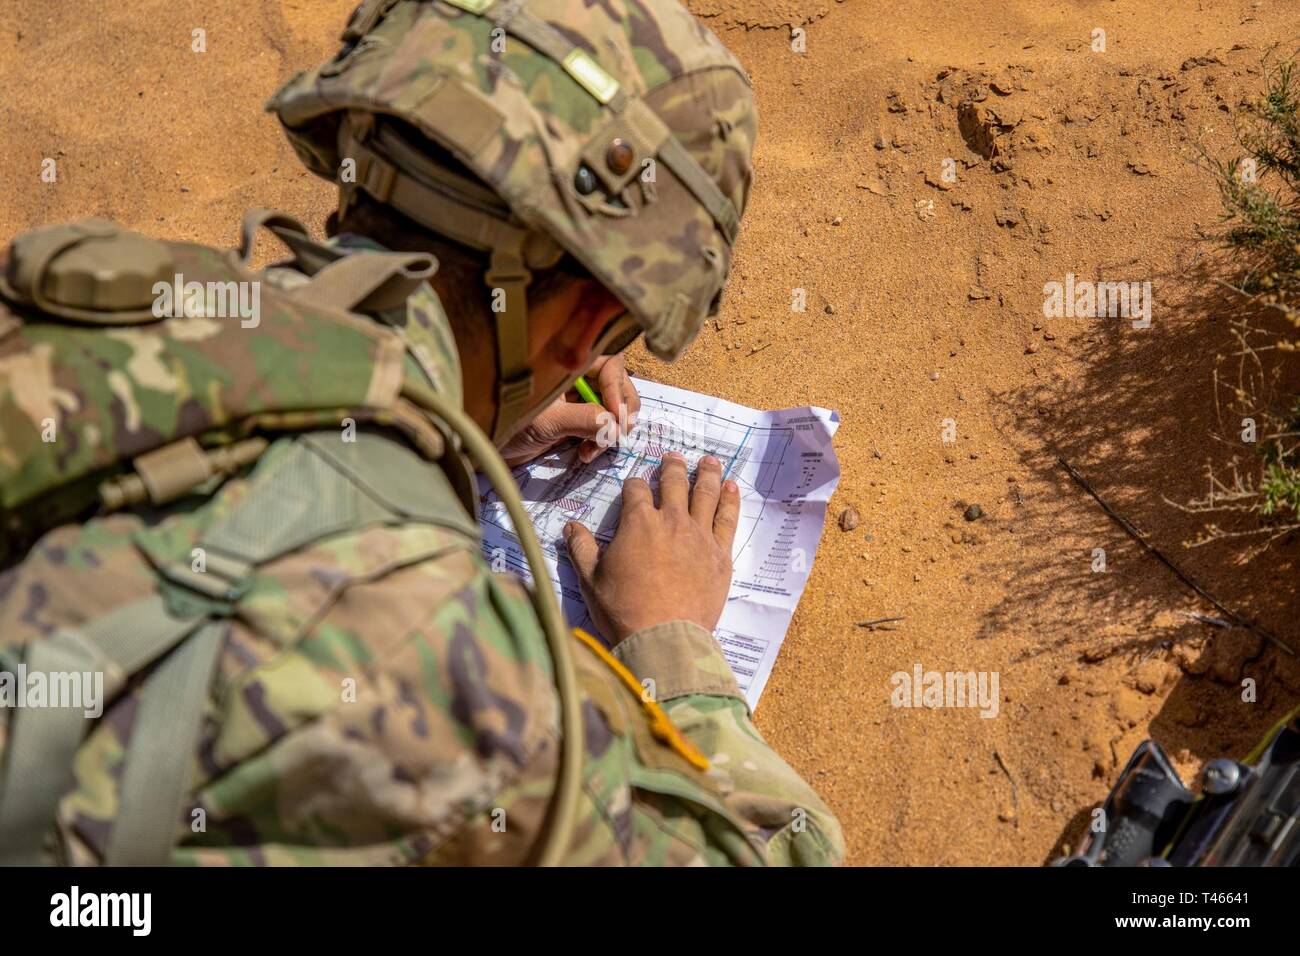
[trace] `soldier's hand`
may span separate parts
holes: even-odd
[[[542,411],[512,438],[501,451],[503,458],[512,467],[532,460],[562,441],[573,438],[582,439],[578,458],[587,464],[633,428],[641,400],[620,356],[596,358],[587,373],[600,394],[603,404],[599,406],[584,402],[574,391],[562,396]]]
[[[731,551],[739,515],[739,491],[734,481],[723,481],[720,461],[708,456],[700,461],[692,491],[684,457],[672,451],[664,456],[660,481],[660,502],[657,508],[649,485],[638,477],[625,481],[618,530],[603,554],[591,532],[574,521],[564,526],[565,541],[594,621],[608,640],[617,642],[648,626],[686,619],[713,631],[726,603],[732,572]]]

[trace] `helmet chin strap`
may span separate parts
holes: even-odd
[[[535,401],[524,401],[522,407],[512,409],[507,417],[504,405],[499,404],[494,423],[494,444],[500,448],[528,418],[530,414],[545,408],[573,387],[574,382],[581,372],[576,370],[557,382],[547,395],[541,396]],[[616,354],[628,346],[642,331],[638,322],[630,313],[624,312],[606,326],[591,348],[591,354],[598,356]],[[502,323],[497,323],[497,335],[504,334]],[[504,391],[499,384],[498,389],[499,402]],[[532,372],[529,368],[530,387]],[[505,436],[498,439],[495,435]]]
[[[526,265],[523,252],[525,233],[519,232],[511,240],[494,246],[484,280],[492,290],[492,307],[495,317],[495,332],[498,370],[497,389],[497,407],[492,432],[494,443],[500,448],[521,423],[529,410],[533,387],[533,372],[529,363],[528,344],[529,339],[527,298],[526,291],[532,276]]]

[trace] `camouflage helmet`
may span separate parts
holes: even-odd
[[[751,153],[758,121],[747,75],[723,44],[676,0],[366,0],[344,30],[344,48],[334,60],[290,80],[267,105],[278,115],[296,151],[313,172],[339,183],[344,208],[359,189],[435,232],[491,255],[486,282],[505,291],[504,311],[497,315],[503,404],[527,401],[526,288],[531,269],[552,267],[567,250],[625,305],[654,355],[673,360],[719,306],[752,176]],[[412,129],[444,149],[479,179],[471,179],[430,158],[401,131]]]

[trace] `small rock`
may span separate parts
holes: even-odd
[[[1004,131],[995,117],[974,102],[964,102],[958,105],[958,119],[959,131],[969,147],[985,159],[991,159],[999,155],[1001,148],[998,140]]]
[[[973,522],[983,517],[984,513],[981,507],[977,504],[970,504],[963,513],[965,520],[969,522]]]
[[[1013,822],[1017,819],[1017,814],[1014,808],[1010,805],[1004,805],[999,809],[998,816],[999,821],[1006,823]]]
[[[844,532],[849,532],[855,529],[859,526],[861,521],[859,512],[851,506],[843,510],[839,517],[839,527]]]
[[[1009,207],[1005,207],[995,212],[995,220],[998,226],[1005,228],[1013,228],[1019,224],[1020,220],[1019,212]]]
[[[1117,688],[1112,696],[1112,711],[1123,727],[1131,729],[1147,717],[1148,705],[1142,696],[1128,687],[1121,686]]]
[[[1025,347],[1025,354],[1031,355],[1036,354],[1039,350],[1039,345],[1036,343],[1031,343]]]
[[[934,371],[929,374],[929,379],[932,381],[938,381],[940,378],[940,374],[938,371]]]
[[[835,310],[833,306],[829,303],[827,303],[824,308],[824,313],[830,315],[835,314]]]
[[[833,217],[831,221],[831,226],[840,226],[843,222],[843,217],[838,215]]]
[[[1143,694],[1152,695],[1162,688],[1170,672],[1170,666],[1164,661],[1158,658],[1153,658],[1145,661],[1137,668],[1134,677],[1136,688]]]
[[[924,176],[924,180],[927,185],[942,191],[947,191],[952,189],[955,184],[955,182],[945,178],[943,175],[936,175],[927,171]]]

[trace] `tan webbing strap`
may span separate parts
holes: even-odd
[[[523,233],[519,233],[516,243],[497,245],[492,251],[489,268],[485,274],[485,282],[492,290],[493,306],[496,317],[496,340],[498,363],[498,407],[493,429],[493,440],[500,444],[521,420],[532,393],[532,373],[528,351],[529,336],[526,291],[531,275],[523,260]],[[504,300],[502,311],[496,311],[498,288]]]
[[[292,216],[272,209],[258,208],[247,211],[242,218],[238,251],[241,265],[248,265],[252,257],[257,233],[260,228],[265,226],[280,236],[280,230],[299,233],[305,237],[309,234],[307,228]]]
[[[661,144],[658,155],[661,162],[673,172],[712,217],[723,233],[729,244],[734,243],[739,231],[740,219],[734,204],[724,195],[715,182],[677,138],[671,135]]]
[[[189,785],[191,765],[212,678],[228,627],[224,622],[209,622],[164,661],[145,683],[126,754],[119,809],[107,844],[106,863],[113,866],[167,865],[176,837],[180,814]]]
[[[12,713],[6,762],[0,794],[0,866],[38,866],[47,863],[43,846],[57,812],[58,803],[73,785],[72,761],[88,727],[84,706],[60,707],[27,707]],[[84,673],[95,669],[93,656],[78,641],[62,639],[58,633],[31,646],[26,663],[28,676],[39,673],[47,674],[46,686],[53,686],[52,674]]]
[[[423,226],[473,248],[482,250],[493,248],[499,226],[507,225],[503,220],[488,213],[475,210],[442,194],[409,175],[352,136],[342,134],[340,150],[357,162],[357,185],[378,201],[389,205]]]
[[[175,618],[168,612],[162,596],[155,594],[117,609],[72,633],[98,653],[97,665],[105,672],[105,696],[108,702],[116,697],[131,675],[141,671],[191,633],[203,619],[202,614]]]
[[[87,729],[85,701],[81,707],[49,707],[25,709],[15,714],[0,798],[0,864],[29,865],[40,863],[40,844],[55,818],[58,803],[72,786],[72,761]],[[32,645],[28,653],[27,673],[103,673],[102,701],[97,702],[106,709],[124,687],[127,680],[194,630],[202,616],[175,618],[168,614],[160,596],[154,595],[123,606],[79,629],[64,629]]]
[[[286,214],[267,209],[256,209],[246,212],[241,224],[241,234],[238,252],[241,265],[247,266],[252,257],[257,230],[265,225],[293,253],[296,267],[308,276],[313,275],[327,265],[345,255],[345,251],[333,248],[311,238],[306,228],[296,219]]]
[[[368,33],[388,11],[392,7],[396,4],[397,0],[366,0],[356,8],[344,31],[343,36],[344,41],[358,39]]]
[[[351,312],[376,312],[401,307],[420,285],[437,271],[437,260],[428,254],[357,251],[336,260],[318,271],[306,285],[295,290],[291,297],[314,306]]]

